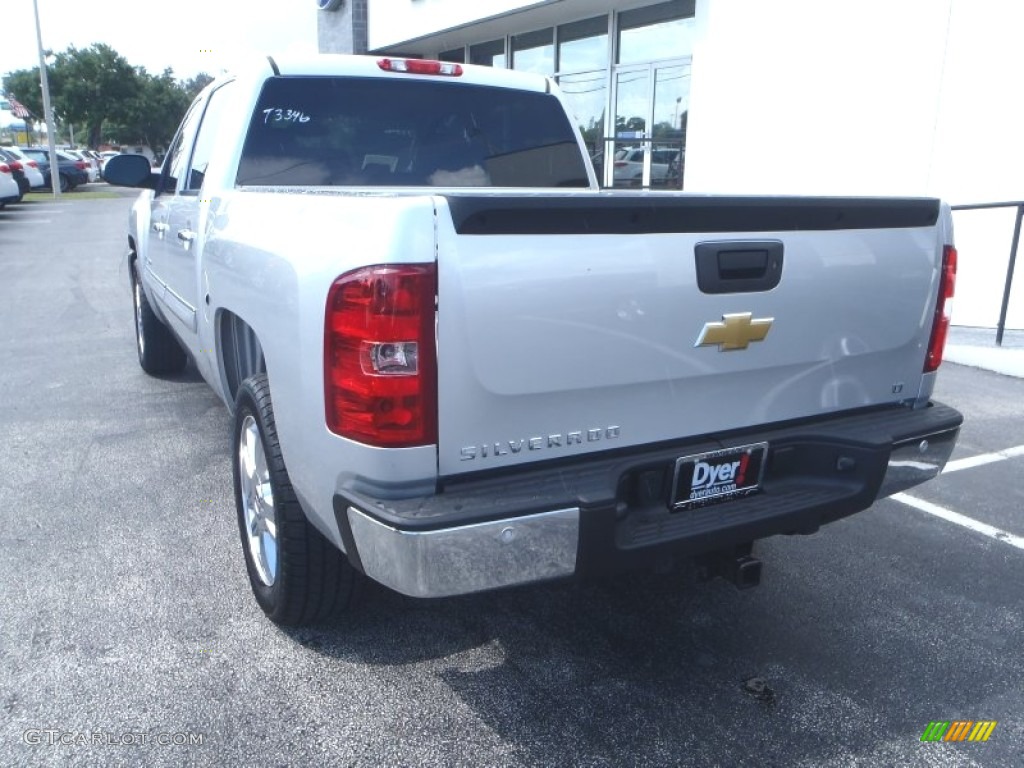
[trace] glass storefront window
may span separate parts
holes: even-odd
[[[554,54],[553,29],[548,29],[512,36],[512,43],[513,54],[512,63],[513,69],[545,75],[551,75],[554,71]]]
[[[461,48],[441,52],[437,57],[441,61],[459,63],[465,63],[465,48]]]
[[[504,68],[506,64],[505,41],[502,39],[492,41],[470,46],[470,63],[475,64]]]
[[[681,65],[661,66],[656,70],[655,79],[653,138],[662,138],[685,139],[685,134],[689,101],[690,65]]]
[[[688,56],[692,53],[694,29],[695,0],[674,0],[667,3],[624,12],[619,15],[618,50],[618,62],[622,64],[646,62]]]
[[[648,129],[647,120],[649,109],[649,93],[650,73],[646,67],[627,71],[619,71],[616,76],[617,84],[617,99],[615,121],[615,136],[619,139],[642,139]]]
[[[602,185],[680,189],[683,177],[696,0],[664,0],[655,4],[606,14],[442,52],[439,58],[555,76],[588,150]]]
[[[690,66],[685,64],[658,67],[655,72],[652,134],[654,139],[653,148],[651,183],[653,187],[682,189],[685,164],[686,132],[688,116],[690,85]],[[659,155],[662,159],[663,165],[659,162]]]
[[[608,18],[603,16],[558,27],[559,44],[558,49],[558,69],[562,72],[573,72],[599,69],[607,67],[609,62],[608,47]]]
[[[616,73],[616,88],[617,98],[613,131],[616,142],[606,142],[606,150],[614,153],[611,162],[613,175],[612,184],[616,187],[641,187],[645,149],[644,139],[648,126],[650,75],[649,69],[645,67],[628,70],[621,70]]]
[[[605,113],[608,98],[606,70],[595,71],[571,75],[563,75],[558,78],[558,84],[569,104],[569,109],[581,132],[592,157],[603,150]]]

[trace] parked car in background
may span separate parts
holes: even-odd
[[[58,183],[61,191],[70,191],[79,186],[88,182],[87,162],[76,159],[58,149]],[[51,178],[49,152],[47,148],[39,147],[29,147],[22,150],[27,155],[39,164],[40,169],[43,173],[45,186],[52,187]]]
[[[102,171],[106,164],[106,163],[110,158],[115,157],[121,153],[110,150],[98,153],[101,166],[101,174],[102,176]]]
[[[10,166],[0,160],[0,210],[8,203],[21,201],[21,193]]]
[[[615,153],[614,166],[614,181],[616,186],[629,186],[634,187],[641,186],[642,181],[644,154],[644,148],[621,148]],[[672,148],[651,148],[651,186],[663,186],[665,181],[670,163],[679,156],[680,150]]]
[[[95,171],[95,177],[93,181],[101,180],[102,176],[102,166],[103,164],[98,153],[92,150],[87,149],[82,151],[87,157]]]
[[[29,183],[31,188],[35,189],[45,186],[45,178],[37,162],[26,155],[20,148],[11,146],[6,146],[1,148],[4,152],[13,157],[22,164],[25,175]]]
[[[78,161],[84,162],[86,165],[85,169],[88,175],[88,182],[94,182],[98,180],[100,176],[100,170],[98,161],[91,157],[85,150],[77,149],[73,150],[67,149],[62,151],[73,158]]]
[[[30,191],[31,186],[24,172],[24,167],[17,157],[0,150],[0,162],[4,162],[9,169],[19,189],[19,202],[23,195]]]

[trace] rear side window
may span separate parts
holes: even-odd
[[[277,77],[265,82],[247,133],[237,176],[238,185],[412,186],[585,187],[589,184],[583,159],[570,124],[557,98],[548,94],[446,82],[396,79],[323,77]]]

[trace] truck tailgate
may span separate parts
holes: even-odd
[[[710,198],[672,195],[466,195],[438,198],[438,321],[439,473],[447,476],[695,436],[917,398],[931,328],[944,236],[938,200],[925,199]]]

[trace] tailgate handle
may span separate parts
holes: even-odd
[[[783,243],[779,241],[716,241],[699,243],[695,247],[695,256],[698,287],[703,293],[712,294],[758,292],[770,291],[780,283],[783,264]]]

